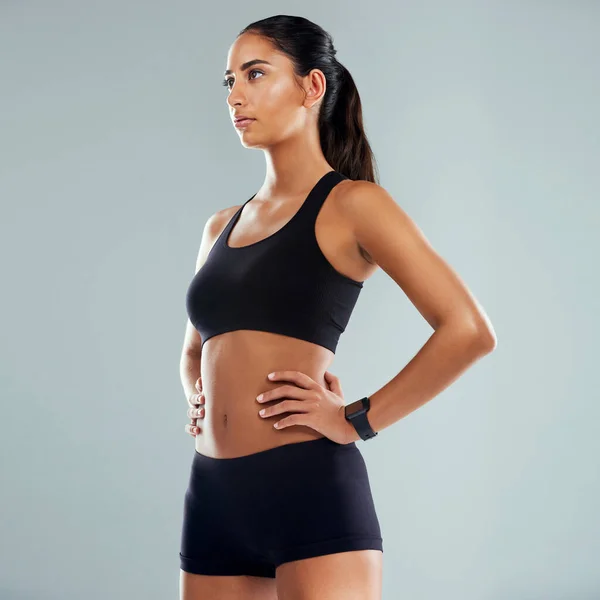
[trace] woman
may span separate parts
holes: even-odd
[[[225,599],[380,599],[383,543],[363,458],[355,442],[374,435],[428,401],[495,345],[494,332],[481,308],[451,268],[433,250],[416,225],[375,180],[373,156],[363,130],[360,99],[350,73],[336,59],[330,34],[304,18],[280,15],[252,23],[241,32],[229,50],[225,81],[229,112],[244,147],[263,149],[267,171],[262,187],[245,203],[215,212],[204,227],[196,269],[185,299],[189,317],[181,362],[182,383],[190,406],[186,431],[195,437],[195,450],[185,502],[180,556],[181,596],[184,600]],[[364,404],[359,400],[346,405],[339,379],[327,371],[363,285],[379,266],[396,281],[436,332],[407,367],[371,397],[371,409],[354,420],[350,413]]]

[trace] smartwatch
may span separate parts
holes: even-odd
[[[367,417],[367,413],[370,408],[370,402],[369,397],[365,397],[345,406],[345,417],[354,427],[359,434],[362,440],[367,440],[379,435],[371,427]]]

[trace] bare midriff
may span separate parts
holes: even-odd
[[[334,353],[322,346],[302,340],[268,332],[248,330],[238,330],[217,335],[205,341],[202,351],[201,367],[202,387],[205,398],[205,415],[197,421],[200,431],[195,438],[195,450],[201,454],[215,458],[232,458],[246,455],[287,444],[312,440],[325,436],[311,427],[303,425],[292,425],[279,429],[274,428],[275,423],[294,413],[285,412],[263,418],[259,413],[260,408],[273,406],[287,399],[286,395],[268,402],[259,402],[255,399],[259,394],[283,386],[302,387],[292,381],[282,380],[270,381],[267,376],[272,371],[298,371],[308,376],[318,384],[328,389],[324,376],[334,358]]]

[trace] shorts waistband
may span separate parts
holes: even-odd
[[[194,449],[194,461],[213,466],[233,467],[246,466],[258,461],[269,460],[276,458],[283,458],[287,459],[296,456],[305,456],[315,453],[319,453],[325,450],[342,451],[358,449],[355,442],[344,444],[337,443],[325,436],[317,439],[291,443],[273,447],[250,454],[236,457],[224,458],[211,457],[203,454]]]

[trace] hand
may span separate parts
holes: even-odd
[[[200,393],[196,394],[192,394],[188,399],[188,403],[190,407],[187,412],[188,417],[191,419],[191,424],[187,424],[185,427],[185,431],[194,437],[201,432],[200,428],[198,426],[198,421],[202,418],[204,418],[205,412],[205,408],[199,406],[205,403],[205,398],[202,389],[201,377],[199,377],[195,384],[195,388]]]
[[[345,406],[342,389],[338,378],[326,370],[325,377],[328,388],[323,387],[306,374],[298,371],[278,371],[268,378],[272,381],[281,380],[293,382],[297,385],[283,385],[263,393],[256,399],[260,403],[270,402],[282,398],[289,398],[274,405],[264,408],[264,414],[258,413],[260,417],[265,418],[288,412],[296,413],[282,419],[274,424],[278,430],[293,425],[302,425],[310,427],[337,443],[346,444],[351,442],[355,431],[352,425],[345,418]]]

